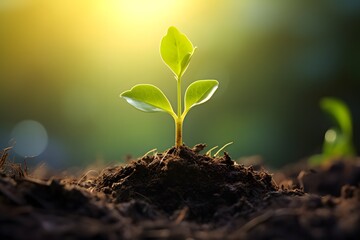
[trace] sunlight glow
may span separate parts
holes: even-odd
[[[189,1],[165,0],[152,0],[154,1],[146,0],[112,0],[103,5],[103,2],[99,2],[105,9],[107,13],[110,13],[112,20],[119,23],[124,27],[131,26],[134,28],[126,30],[137,31],[149,31],[160,24],[165,24],[166,26],[173,22],[174,20],[178,20],[182,8]]]
[[[163,35],[168,26],[177,25],[185,20],[184,15],[185,8],[190,5],[188,0],[181,1],[175,0],[109,0],[107,1],[100,1],[96,2],[96,10],[102,15],[101,18],[106,21],[106,25],[110,27],[111,31],[111,35],[114,39],[117,38],[126,43],[127,45],[124,51],[136,51],[145,52],[149,49],[152,49],[155,41],[158,41],[159,37]],[[186,10],[189,15],[190,8]],[[192,7],[190,11],[194,11],[194,7]]]
[[[126,15],[130,20],[135,21],[151,21],[155,18],[160,18],[166,13],[172,11],[175,7],[178,1],[174,0],[156,0],[152,1],[148,0],[120,0],[120,6],[122,13]]]

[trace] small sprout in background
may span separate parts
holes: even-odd
[[[320,101],[321,108],[331,116],[335,122],[337,126],[328,130],[325,134],[323,149],[323,154],[327,156],[355,156],[355,150],[353,144],[352,134],[353,132],[352,119],[350,111],[347,105],[342,101],[338,99],[334,98],[325,98]]]
[[[142,159],[146,157],[152,153],[155,155],[157,154],[157,148],[153,148],[155,149],[152,149],[147,152],[141,157]]]
[[[205,155],[211,157],[212,153],[212,151],[218,148],[218,146],[215,146],[213,147],[207,151]]]
[[[199,80],[194,82],[189,85],[185,92],[184,102],[185,108],[183,110],[182,106],[181,89],[182,77],[189,65],[191,59],[196,49],[187,37],[177,29],[174,27],[170,27],[167,33],[163,38],[161,42],[160,49],[161,56],[164,62],[170,69],[174,73],[177,84],[177,113],[175,113],[168,99],[162,91],[154,85],[146,84],[139,84],[127,91],[123,92],[120,96],[124,98],[131,105],[140,110],[146,112],[166,112],[173,117],[175,124],[175,147],[179,147],[183,144],[182,139],[182,128],[184,119],[189,110],[195,106],[203,103],[209,100],[217,89],[219,83],[215,80]]]
[[[323,144],[322,150],[322,154],[313,156],[309,159],[309,163],[313,165],[321,164],[332,158],[345,157],[351,157],[356,155],[355,149],[353,143],[352,136],[353,130],[352,123],[352,119],[350,111],[346,103],[339,99],[327,97],[328,98],[323,98],[320,102],[320,106],[324,112],[330,115],[330,116],[334,121],[336,125],[332,128],[326,131]]]
[[[227,143],[216,152],[213,156],[215,157],[221,153],[221,151],[222,151],[228,146],[234,143],[232,142],[228,142],[230,143]],[[205,155],[208,156],[210,156],[211,158],[212,152],[212,151],[218,148],[218,146],[214,146],[214,147],[208,150]]]

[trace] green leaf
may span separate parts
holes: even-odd
[[[219,84],[218,81],[214,80],[198,80],[189,85],[185,93],[185,108],[184,115],[193,107],[197,105],[201,104],[209,100],[217,89]]]
[[[352,134],[352,125],[351,114],[349,109],[345,103],[339,99],[327,97],[328,98],[323,98],[320,103],[321,108],[331,116],[335,121],[340,129],[342,134],[350,138],[351,138]]]
[[[336,131],[336,129],[330,129],[326,132],[323,147],[323,155],[326,157],[336,157],[353,156],[355,155],[355,151],[351,138],[348,138],[348,136],[344,136],[341,132]]]
[[[195,46],[192,53],[190,53],[186,54],[183,59],[181,63],[181,69],[180,76],[182,76],[185,71],[186,71],[188,67],[192,57],[196,49],[196,48]]]
[[[187,37],[177,29],[174,27],[170,27],[168,30],[167,35],[164,36],[161,42],[160,49],[161,56],[166,65],[172,70],[177,77],[179,77],[184,73],[188,66],[192,55],[193,55],[194,49],[193,45]]]
[[[335,122],[337,126],[330,129],[326,132],[324,141],[323,146],[323,155],[328,158],[338,156],[355,156],[355,149],[352,140],[352,119],[350,111],[346,103],[339,99],[327,97],[322,99],[320,103],[321,108],[331,116]]]
[[[350,111],[345,102],[344,102],[339,99],[327,97],[320,100],[320,107],[333,118],[337,126],[334,127],[326,131],[322,148],[322,153],[309,158],[309,163],[312,165],[318,165],[323,163],[330,159],[340,157],[349,157],[357,155],[355,149],[352,139],[352,120]]]
[[[136,108],[142,111],[147,112],[158,112],[160,111],[167,112],[174,117],[175,114],[169,101],[164,94],[160,89],[153,85],[147,84],[139,84],[128,90],[120,94],[120,97],[122,97],[130,104]]]

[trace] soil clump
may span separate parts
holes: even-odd
[[[0,239],[357,239],[360,233],[360,192],[358,184],[341,186],[339,195],[322,195],[315,192],[309,193],[306,188],[297,188],[297,184],[276,184],[271,174],[261,168],[256,170],[251,167],[246,167],[233,161],[227,153],[220,157],[212,157],[200,153],[205,145],[198,145],[191,149],[185,146],[170,149],[162,153],[144,156],[125,165],[108,167],[95,177],[85,175],[74,178],[35,179],[29,174],[12,169],[6,162],[2,161],[0,180]],[[293,181],[290,176],[287,181]]]

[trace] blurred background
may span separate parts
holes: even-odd
[[[219,80],[220,86],[217,92],[209,102],[193,109],[188,115],[184,124],[184,142],[190,146],[205,142],[209,147],[234,142],[227,150],[233,158],[255,155],[261,155],[267,165],[278,167],[320,152],[325,131],[333,124],[319,108],[319,100],[326,95],[340,98],[348,104],[353,114],[355,145],[359,153],[360,145],[360,0],[224,0],[220,1],[210,0],[101,0],[0,0],[0,148],[15,145],[14,158],[21,161],[26,156],[34,156],[31,160],[33,164],[44,162],[51,167],[60,169],[72,166],[84,166],[99,160],[110,162],[124,161],[126,155],[139,156],[154,148],[161,152],[174,145],[174,120],[166,113],[148,114],[140,112],[118,97],[120,93],[138,83],[152,83],[162,89],[175,107],[176,84],[171,72],[162,62],[159,52],[159,45],[169,26],[174,25],[187,35],[198,49],[184,78],[183,89],[194,80],[211,78]]]

